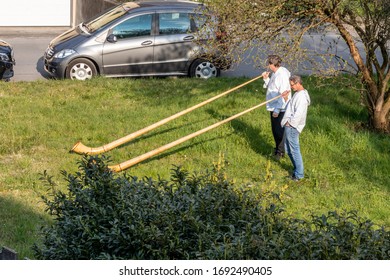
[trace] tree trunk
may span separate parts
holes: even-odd
[[[364,63],[353,38],[351,34],[346,29],[340,20],[338,16],[334,16],[333,23],[337,28],[341,35],[347,44],[350,50],[351,55],[359,70],[362,74],[362,80],[365,85],[367,92],[367,103],[368,109],[370,113],[370,122],[372,126],[376,131],[384,133],[390,133],[390,100],[384,101],[384,93],[381,93],[374,79],[371,75],[371,73]]]
[[[386,112],[386,111],[379,109],[380,110],[376,110],[373,112],[373,116],[371,116],[371,120],[373,128],[378,131],[384,133],[390,133],[390,120],[389,111]]]

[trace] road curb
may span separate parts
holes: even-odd
[[[57,36],[71,28],[69,26],[62,27],[28,27],[8,27],[0,26],[0,38],[3,37],[8,37],[12,36],[19,37],[30,37],[53,36]]]

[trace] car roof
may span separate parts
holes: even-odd
[[[139,0],[137,1],[127,2],[123,4],[123,8],[130,10],[136,8],[153,8],[157,7],[162,8],[167,8],[171,7],[180,8],[180,7],[187,8],[194,8],[198,7],[203,6],[203,4],[198,2],[183,0]]]

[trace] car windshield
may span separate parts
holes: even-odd
[[[93,33],[99,30],[118,18],[119,18],[128,12],[128,10],[129,10],[139,6],[138,5],[134,3],[128,3],[116,7],[116,8],[110,10],[100,15],[88,22],[82,25],[87,28],[89,33]]]

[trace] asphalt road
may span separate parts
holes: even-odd
[[[43,55],[49,43],[55,36],[39,35],[32,35],[24,37],[14,36],[2,36],[0,38],[6,41],[12,45],[14,49],[16,64],[14,67],[14,76],[10,81],[32,81],[42,79],[50,79],[50,76],[45,71],[43,67]],[[229,70],[220,74],[223,76],[246,76],[250,77],[258,75],[261,73],[259,69],[256,69],[247,64],[243,64],[233,70]]]
[[[16,64],[14,68],[15,74],[11,81],[32,81],[42,79],[51,79],[45,71],[43,67],[43,55],[49,43],[52,39],[66,30],[66,28],[36,28],[20,30],[20,28],[14,29],[7,28],[5,29],[0,28],[0,38],[6,41],[12,45],[14,49]],[[240,65],[236,65],[230,70],[222,72],[221,76],[230,77],[254,77],[260,75],[264,69],[259,69],[247,62],[243,61]],[[307,37],[305,40],[305,45],[310,48],[315,49],[318,51],[327,47],[327,44],[314,37]],[[340,44],[337,51],[340,56],[350,60],[350,55],[348,49],[345,45]],[[334,40],[335,35],[331,35],[327,37],[329,41]],[[308,74],[310,73],[300,71],[302,72],[298,74]]]
[[[16,63],[14,67],[14,76],[10,81],[32,81],[42,79],[48,79],[49,77],[45,72],[43,66],[43,55],[49,43],[53,38],[66,30],[66,28],[60,28],[56,27],[52,28],[8,28],[0,28],[0,39],[5,40],[13,46]]]
[[[11,81],[31,81],[39,79],[47,79],[48,77],[45,72],[43,68],[43,62],[42,57],[47,46],[49,41],[49,39],[45,37],[43,38],[31,37],[33,38],[14,38],[2,37],[2,39],[13,45],[14,49],[16,64],[14,67],[14,72],[15,74]]]
[[[14,67],[14,76],[10,81],[32,81],[42,79],[50,79],[50,77],[45,71],[43,67],[43,55],[48,45],[52,39],[66,30],[66,28],[41,28],[29,28],[25,29],[15,28],[0,28],[0,39],[4,40],[13,45],[16,63]],[[240,65],[236,66],[233,70],[229,70],[221,73],[221,76],[226,76],[230,77],[239,76],[253,77],[259,75],[262,71],[244,62]]]

